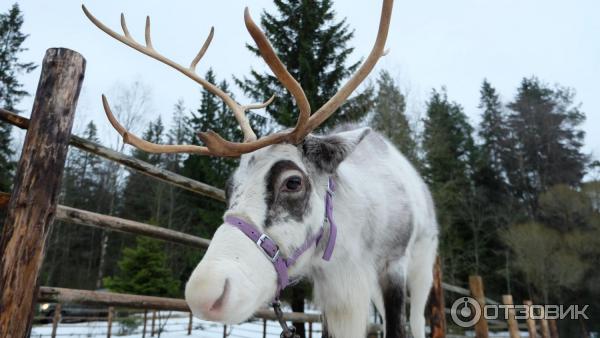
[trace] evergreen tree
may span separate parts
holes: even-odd
[[[574,91],[561,87],[552,88],[532,77],[523,79],[514,100],[507,106],[512,110],[508,117],[509,132],[507,149],[504,153],[503,161],[513,193],[524,205],[530,217],[538,217],[538,195],[555,184],[579,185],[585,173],[588,158],[582,151],[584,132],[579,128],[585,119],[585,115],[574,102]]]
[[[405,113],[406,107],[405,97],[388,72],[384,70],[380,72],[377,82],[378,88],[375,100],[375,106],[374,115],[371,123],[372,127],[386,135],[395,146],[416,166],[418,166],[418,162],[416,144],[414,136]]]
[[[433,90],[427,105],[427,113],[424,123],[423,146],[425,153],[423,173],[429,183],[436,203],[438,218],[441,230],[440,250],[445,261],[445,274],[450,280],[463,278],[468,272],[468,262],[473,260],[472,251],[465,251],[468,242],[473,236],[469,231],[473,216],[467,213],[473,205],[473,185],[471,178],[473,170],[474,142],[471,135],[473,131],[461,106],[453,102],[449,102],[445,90],[439,91]]]
[[[129,175],[126,180],[125,187],[123,190],[123,212],[125,217],[144,222],[152,221],[156,223],[160,224],[160,204],[157,196],[164,188],[165,184],[162,182],[156,182],[144,175],[136,171],[131,170]],[[154,143],[161,144],[163,143],[164,126],[160,117],[155,121],[150,122],[142,136],[144,140]],[[133,157],[149,163],[156,166],[162,166],[165,155],[149,153],[135,148],[132,153]],[[150,185],[149,186],[149,182],[154,182]]]
[[[19,61],[18,57],[20,53],[27,50],[22,46],[28,35],[22,33],[21,29],[23,22],[23,16],[16,2],[6,13],[0,13],[0,107],[14,112],[17,104],[28,93],[23,90],[23,86],[19,81],[18,76],[32,71],[37,67],[32,63],[24,63]],[[12,159],[14,152],[11,148],[11,126],[5,122],[0,125],[0,191],[10,191],[12,184],[12,175],[14,168],[14,163]],[[0,213],[0,224],[3,218]]]
[[[172,277],[172,273],[167,263],[167,256],[164,251],[163,247],[159,241],[143,237],[136,237],[136,247],[123,249],[122,257],[118,263],[119,271],[116,276],[105,278],[104,283],[106,287],[112,291],[135,294],[168,297],[176,297],[180,295],[180,281]]]
[[[347,66],[348,58],[354,49],[347,46],[353,35],[345,19],[337,21],[332,6],[332,0],[275,0],[276,14],[264,12],[261,17],[261,23],[268,38],[283,63],[293,77],[297,79],[304,91],[313,110],[317,109],[336,93],[343,80],[355,71],[359,63],[354,63]],[[263,101],[274,93],[277,99],[267,107],[267,111],[281,126],[290,127],[295,125],[298,115],[298,110],[292,97],[271,73],[262,73],[252,70],[248,78],[236,79],[236,83],[242,88],[247,95],[258,101]],[[371,107],[372,90],[367,89],[352,99],[324,123],[325,129],[345,121],[356,121],[365,115]],[[259,56],[259,52],[254,46],[248,45],[247,48]]]
[[[470,228],[472,229],[475,258],[475,272],[482,274],[491,274],[486,283],[498,290],[510,288],[509,271],[505,268],[503,278],[488,267],[507,265],[507,258],[510,254],[503,243],[499,239],[499,232],[503,230],[517,218],[516,208],[511,197],[505,178],[505,173],[502,160],[502,155],[506,150],[506,142],[508,131],[505,109],[496,90],[488,81],[484,79],[480,91],[480,102],[478,107],[481,111],[481,120],[478,131],[479,141],[475,154],[473,181],[474,187],[471,206],[468,210],[470,215]]]
[[[502,193],[507,189],[503,178],[504,170],[502,160],[502,155],[507,151],[506,147],[508,132],[506,118],[503,107],[496,89],[486,80],[484,80],[480,92],[480,102],[479,107],[482,111],[482,119],[479,128],[479,135],[482,141],[479,152],[477,168],[478,172],[478,183],[487,189],[486,195],[491,198],[497,197],[496,200],[503,199]]]

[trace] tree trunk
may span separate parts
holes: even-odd
[[[2,314],[0,318],[0,337],[11,337],[18,338],[28,336],[33,318],[37,292],[37,281],[44,254],[45,242],[54,218],[75,110],[85,70],[85,59],[79,54],[68,49],[54,48],[48,50],[43,61],[41,74],[33,107],[30,122],[16,176],[0,244],[0,307]]]

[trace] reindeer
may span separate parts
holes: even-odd
[[[185,298],[194,315],[206,319],[231,324],[242,322],[267,302],[278,299],[279,293],[294,280],[308,277],[314,284],[315,301],[322,309],[329,336],[339,338],[365,337],[371,301],[383,316],[385,337],[404,337],[404,306],[407,288],[410,295],[410,327],[415,338],[425,338],[424,309],[432,282],[432,269],[437,248],[438,234],[433,202],[427,186],[404,156],[384,137],[371,129],[343,127],[327,135],[310,134],[339,108],[372,70],[384,51],[394,0],[384,0],[376,42],[368,57],[358,70],[332,98],[313,113],[303,89],[287,70],[260,29],[245,9],[245,24],[267,65],[295,99],[299,112],[296,127],[257,139],[245,114],[247,110],[266,107],[274,98],[258,104],[240,105],[222,90],[197,75],[195,69],[213,38],[213,29],[189,67],[185,67],[157,53],[151,41],[149,17],[146,22],[144,46],[130,36],[123,14],[121,18],[122,34],[116,33],[83,9],[88,18],[99,28],[117,40],[181,72],[224,101],[233,112],[243,132],[244,142],[229,142],[213,131],[198,133],[204,145],[161,145],[148,142],[127,131],[115,118],[104,94],[102,100],[107,118],[127,143],[150,153],[185,153],[242,158],[226,187],[227,207],[223,223],[217,230],[203,258],[192,273],[185,287]],[[284,323],[282,337],[292,337],[294,333]],[[275,309],[281,320],[281,311],[276,301]]]

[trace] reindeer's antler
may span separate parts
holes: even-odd
[[[122,136],[125,142],[133,145],[144,151],[158,153],[165,152],[181,152],[233,157],[265,147],[272,144],[287,142],[297,144],[308,134],[326,120],[351,94],[373,69],[379,58],[385,54],[384,49],[390,22],[393,0],[384,0],[378,34],[375,45],[367,59],[359,69],[340,90],[333,97],[311,116],[311,109],[306,95],[300,85],[291,75],[278,57],[264,34],[251,18],[247,7],[244,14],[246,27],[254,40],[262,57],[282,84],[294,97],[300,113],[295,128],[291,131],[281,132],[269,135],[257,140],[255,135],[251,128],[245,112],[251,109],[264,108],[273,101],[274,97],[261,104],[240,105],[219,88],[197,75],[195,71],[196,66],[205,53],[212,39],[214,32],[212,28],[209,35],[198,53],[191,63],[189,67],[184,67],[158,53],[153,47],[150,32],[150,18],[146,19],[145,40],[145,46],[134,40],[129,33],[123,14],[121,14],[121,23],[123,34],[116,33],[98,20],[82,5],[84,13],[96,26],[114,38],[135,49],[179,71],[222,99],[233,112],[244,134],[244,143],[239,143],[227,141],[213,131],[199,133],[200,138],[207,146],[181,145],[160,145],[145,141],[127,131],[116,119],[112,113],[105,96],[103,96],[103,105],[108,118],[113,126]]]

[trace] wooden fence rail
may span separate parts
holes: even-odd
[[[170,242],[185,245],[192,247],[206,249],[210,243],[210,240],[181,232],[157,226],[134,221],[112,216],[105,215],[65,206],[57,205],[56,220],[70,223],[126,233],[145,236]],[[7,201],[10,194],[2,192],[0,192],[0,209],[6,207],[7,203],[2,202]]]
[[[189,312],[190,310],[185,300],[172,298],[123,294],[119,293],[82,290],[42,286],[39,290],[38,298],[40,302],[59,303],[73,303],[86,305],[105,306],[110,306],[126,308],[146,309]],[[284,319],[288,321],[307,322],[321,322],[321,317],[319,314],[299,313],[289,312],[291,313],[284,313]],[[277,320],[273,310],[261,309],[255,313],[254,317],[272,320]]]
[[[62,288],[41,286],[39,289],[38,300],[44,302],[62,304],[66,303],[99,306],[134,309],[140,309],[158,311],[156,310],[189,312],[190,310],[185,300],[181,299],[126,294]],[[291,322],[317,323],[322,322],[322,318],[320,314],[290,312],[285,312],[283,317],[286,321]],[[252,317],[267,320],[276,321],[277,319],[273,310],[265,309],[259,309]],[[382,326],[379,324],[371,324],[368,329],[368,332],[374,334],[382,332]]]
[[[138,172],[190,191],[206,196],[221,202],[225,202],[225,194],[223,190],[209,185],[152,165],[148,163],[135,158],[115,151],[77,136],[71,134],[69,144],[83,150],[123,165]],[[0,109],[0,119],[8,123],[23,129],[28,129],[31,120],[4,109]]]

